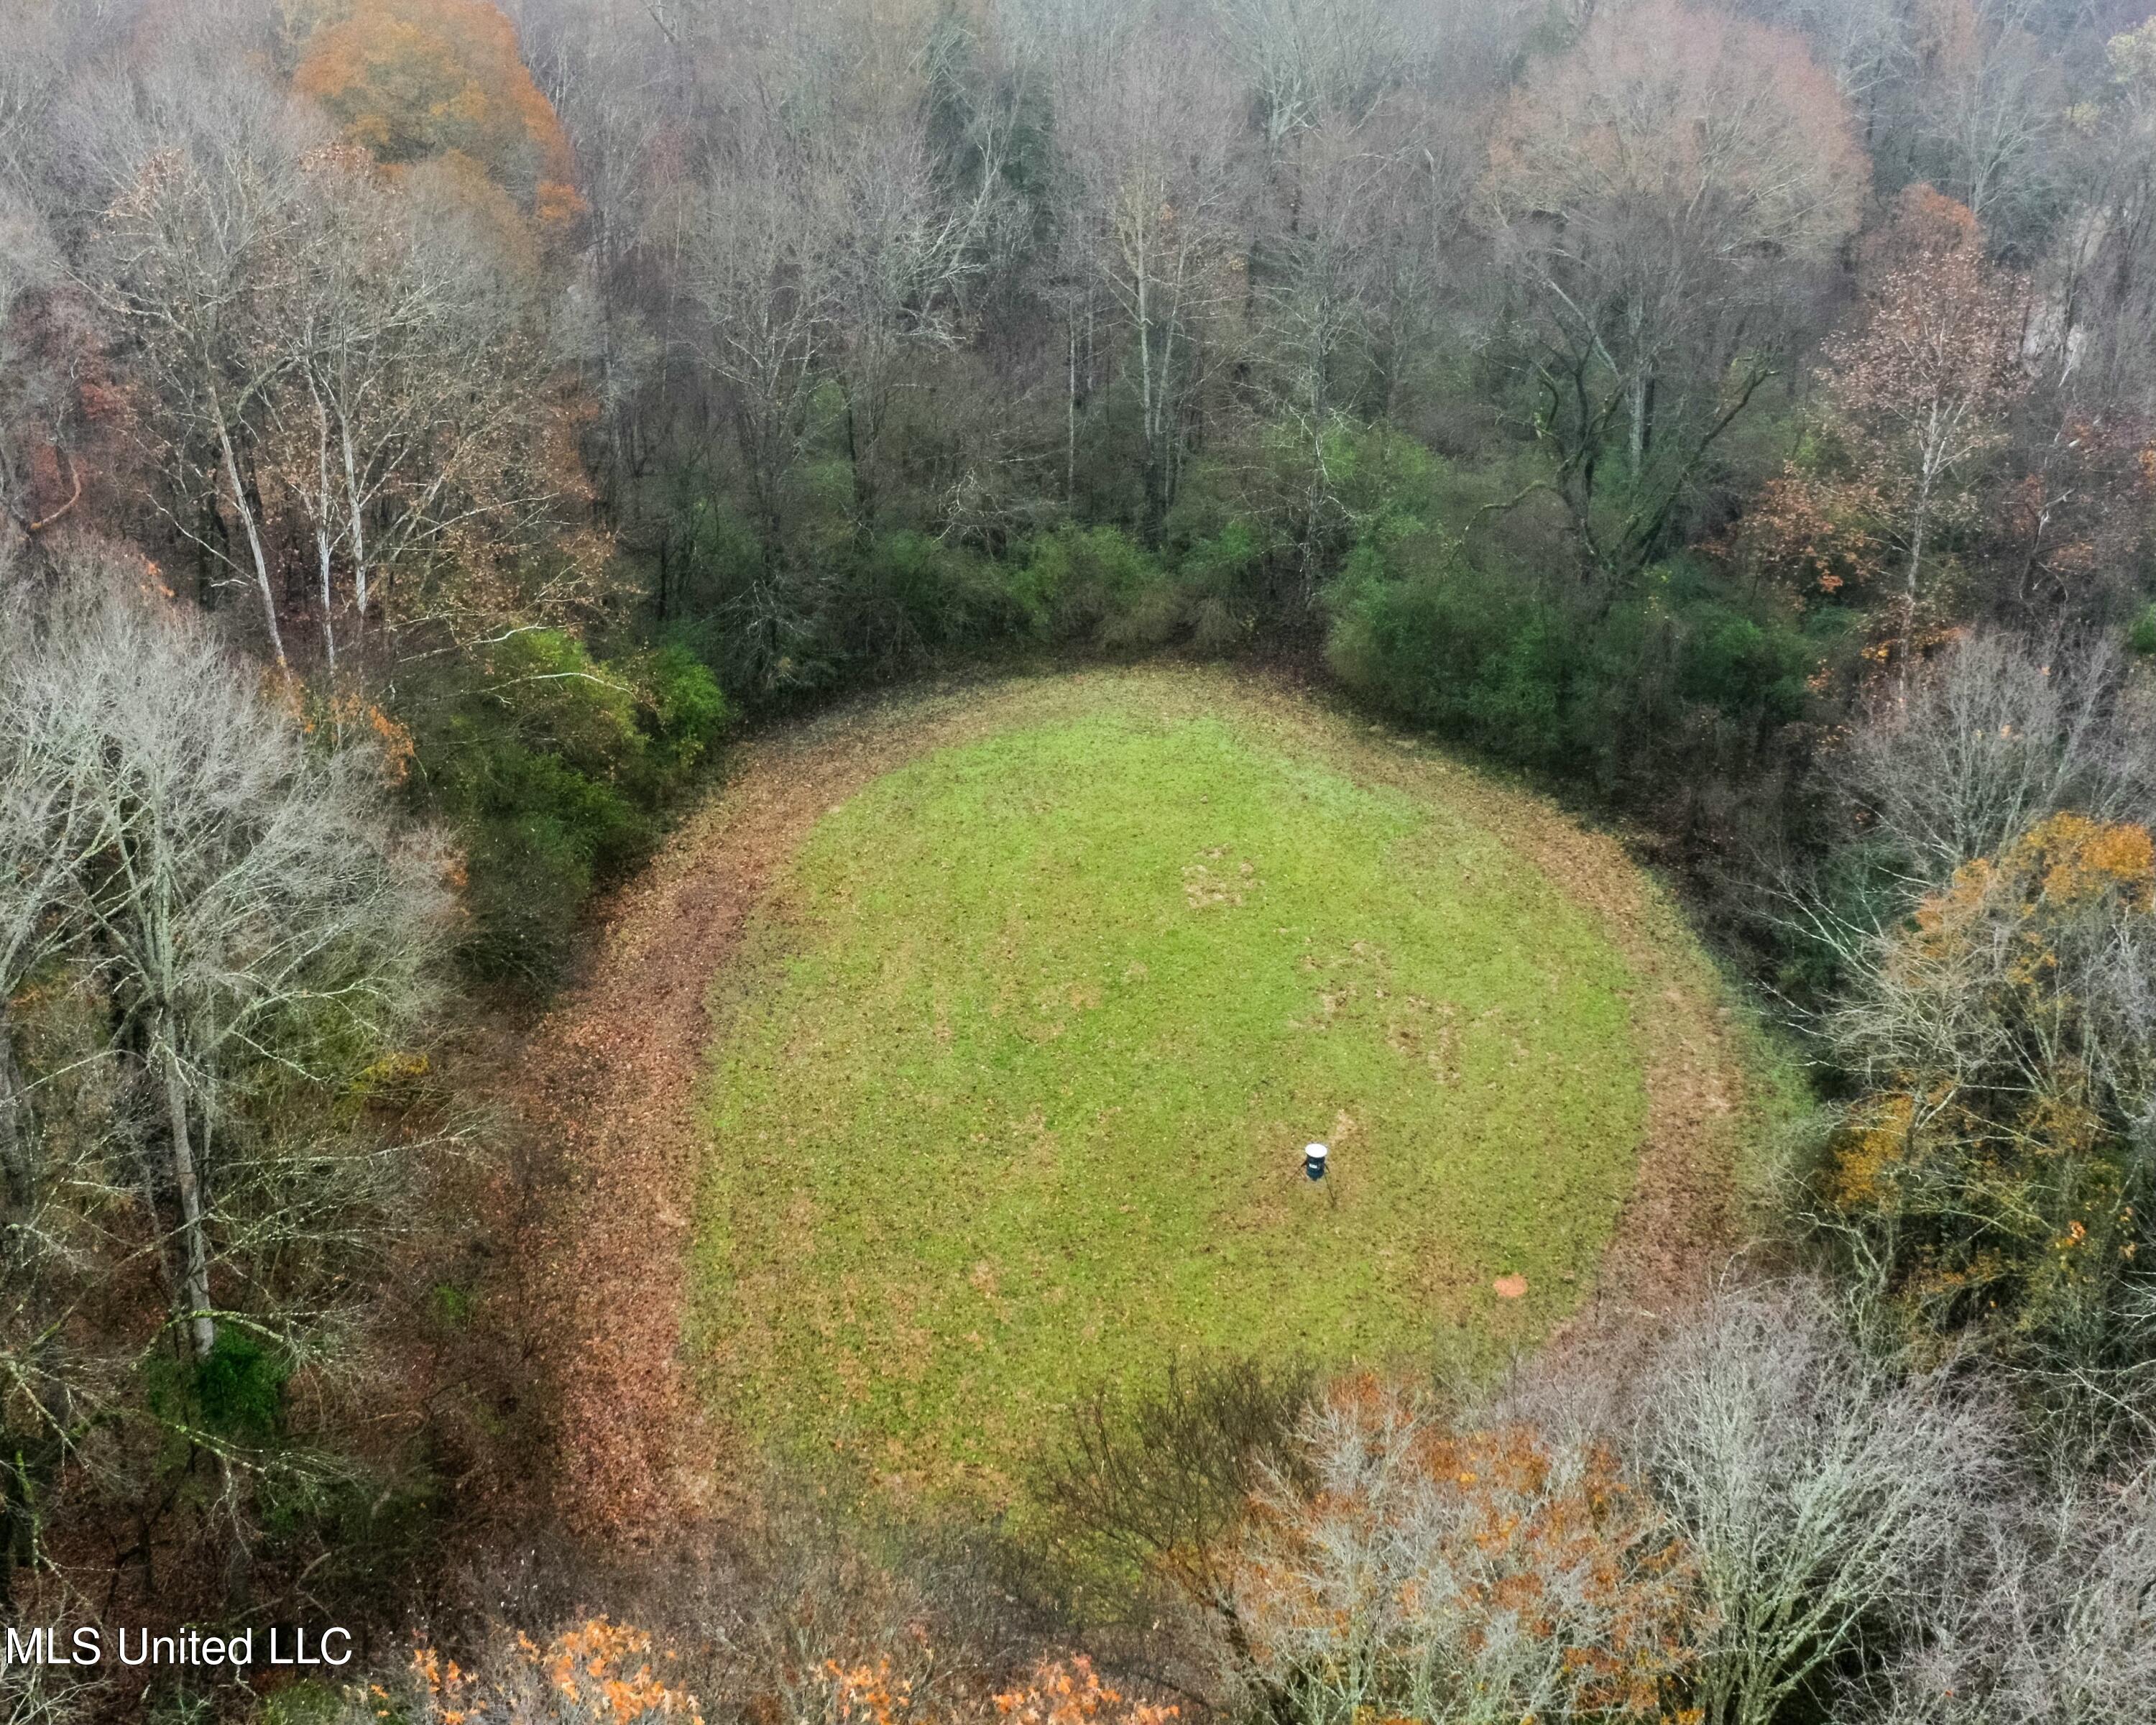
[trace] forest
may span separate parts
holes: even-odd
[[[2156,19],[2125,0],[0,0],[0,1725],[2112,1725],[2146,1721],[2156,1692]],[[1323,1137],[1331,1183],[1246,1184],[1245,1142]],[[249,1657],[135,1666],[110,1651],[182,1632],[249,1639]],[[348,1664],[272,1666],[269,1636],[336,1629]]]

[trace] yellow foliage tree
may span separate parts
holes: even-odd
[[[2112,1343],[2105,1317],[2141,1273],[2138,1185],[2146,1178],[2141,1138],[2156,1090],[2156,1014],[2146,982],[2156,961],[2156,845],[2146,827],[2061,814],[2046,819],[1994,856],[1971,863],[1918,906],[1911,926],[1887,936],[1835,1029],[1847,1060],[1866,1076],[1868,1093],[1835,1144],[1823,1186],[1833,1213],[1860,1236],[1917,1332],[1988,1334],[2004,1345],[2036,1341],[2049,1358],[2064,1345],[2092,1365]]]

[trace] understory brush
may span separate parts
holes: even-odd
[[[662,617],[701,651],[726,689],[755,708],[968,661],[1034,654],[1119,658],[1165,649],[1212,657],[1281,651],[1322,658],[1343,688],[1374,711],[1652,819],[1681,849],[1772,834],[1865,638],[1861,609],[1762,578],[1743,559],[1680,551],[1627,573],[1588,570],[1549,511],[1508,508],[1520,465],[1458,465],[1389,427],[1342,427],[1300,445],[1281,428],[1255,428],[1242,445],[1194,465],[1154,540],[1111,521],[1029,519],[991,535],[846,531],[839,503],[829,500],[774,551],[719,498],[699,495],[670,516]]]
[[[1031,1579],[1027,1561],[986,1531],[921,1518],[899,1523],[851,1512],[831,1482],[758,1473],[733,1512],[677,1528],[672,1542],[629,1568],[538,1547],[495,1562],[465,1579],[464,1609],[388,1647],[368,1680],[341,1692],[319,1685],[268,1712],[277,1725],[326,1717],[344,1725],[439,1725],[495,1718],[613,1725],[731,1720],[747,1725],[1162,1725],[1171,1711],[1101,1677]]]
[[[1748,590],[1700,560],[1683,557],[1645,570],[1623,590],[1522,569],[1502,556],[1472,554],[1455,535],[1435,526],[1393,542],[1358,545],[1328,593],[1327,664],[1348,689],[1390,716],[1435,731],[1507,763],[1584,783],[1612,803],[1666,809],[1681,829],[1702,786],[1736,786],[1782,763],[1791,735],[1819,716],[1811,686],[1821,661],[1845,653],[1844,632],[1834,614],[1799,612],[1774,593]]]
[[[619,880],[650,854],[673,805],[690,783],[732,719],[732,709],[711,671],[683,645],[665,644],[598,658],[583,641],[554,629],[516,630],[476,656],[420,680],[400,701],[416,738],[410,788],[419,808],[456,833],[465,850],[464,961],[481,981],[542,993],[562,974],[581,907],[594,891]]]

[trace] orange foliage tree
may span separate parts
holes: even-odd
[[[514,26],[491,0],[355,0],[346,16],[322,24],[311,38],[295,74],[295,88],[316,100],[341,125],[347,140],[363,146],[386,165],[402,166],[442,157],[459,157],[475,164],[545,228],[559,228],[583,213],[567,138],[556,115],[521,60]]]
[[[1833,1214],[1859,1238],[1919,1332],[1972,1332],[2010,1348],[2031,1337],[2096,1363],[2117,1341],[2109,1320],[2140,1278],[2146,1158],[2140,1148],[2156,1082],[2156,848],[2146,827],[2061,814],[2047,819],[1991,857],[1969,864],[1919,904],[1912,925],[1882,936],[1831,1027],[1845,1062],[1868,1080],[1868,1093],[1835,1144],[1824,1184]]]
[[[687,1686],[682,1656],[645,1630],[600,1615],[569,1627],[542,1643],[521,1632],[506,1633],[476,1669],[467,1669],[422,1641],[394,1684],[374,1683],[352,1692],[346,1717],[355,1725],[703,1725],[705,1702]],[[1105,1684],[1086,1657],[1044,1661],[1011,1689],[990,1696],[981,1684],[931,1695],[883,1656],[851,1663],[828,1658],[809,1672],[787,1715],[801,1725],[959,1725],[959,1722],[1000,1722],[1000,1725],[1171,1725],[1179,1709],[1136,1700]],[[778,1716],[773,1696],[758,1692],[739,1709],[752,1720]]]
[[[1180,1715],[1177,1707],[1127,1700],[1120,1692],[1102,1684],[1089,1661],[1081,1656],[1070,1661],[1048,1661],[1037,1667],[1026,1683],[994,1697],[998,1717],[1009,1725],[1091,1725],[1091,1722],[1118,1721],[1120,1725],[1165,1725]]]
[[[1793,467],[1763,483],[1739,519],[1713,547],[1744,571],[1801,593],[1825,596],[1861,593],[1877,572],[1885,547],[1875,524],[1883,504],[1874,488],[1861,481],[1833,483]]]
[[[93,263],[101,298],[136,332],[132,357],[148,406],[141,440],[167,470],[158,501],[172,527],[213,566],[256,588],[273,656],[286,663],[285,623],[296,608],[293,571],[306,569],[326,664],[381,623],[394,629],[417,618],[463,634],[477,623],[573,608],[593,592],[607,549],[574,518],[588,490],[577,439],[587,407],[548,345],[528,224],[504,192],[444,161],[391,177],[356,146],[320,146],[264,93],[248,99],[270,118],[249,153],[220,154],[162,115],[147,151],[101,222]]]
[[[1398,1389],[1362,1378],[1334,1387],[1305,1430],[1312,1469],[1304,1486],[1278,1480],[1258,1494],[1234,1582],[1256,1683],[1308,1725],[1401,1719],[1687,1720],[1681,1681],[1695,1663],[1702,1627],[1688,1551],[1660,1509],[1602,1443],[1513,1420],[1466,1430],[1417,1409]]]
[[[563,1631],[542,1645],[521,1634],[482,1671],[468,1671],[425,1643],[414,1649],[408,1671],[396,1689],[377,1683],[356,1697],[361,1715],[388,1725],[507,1725],[514,1721],[549,1725],[703,1725],[699,1702],[669,1669],[679,1661],[673,1651],[656,1649],[650,1632],[600,1615]]]

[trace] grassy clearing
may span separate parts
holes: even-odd
[[[1648,1108],[1626,967],[1599,922],[1445,795],[1444,767],[1350,777],[1338,754],[1251,706],[1194,701],[1168,679],[1091,678],[1055,710],[891,771],[823,817],[785,871],[721,984],[692,1338],[719,1404],[750,1430],[934,1487],[968,1479],[993,1491],[1072,1392],[1095,1379],[1153,1372],[1173,1348],[1216,1346],[1373,1361],[1424,1349],[1445,1325],[1489,1348],[1532,1338],[1570,1307],[1591,1277],[1630,1183]],[[1334,1178],[1306,1183],[1298,1153],[1312,1137],[1334,1145]],[[1502,1301],[1491,1282],[1524,1275],[1526,1297]]]

